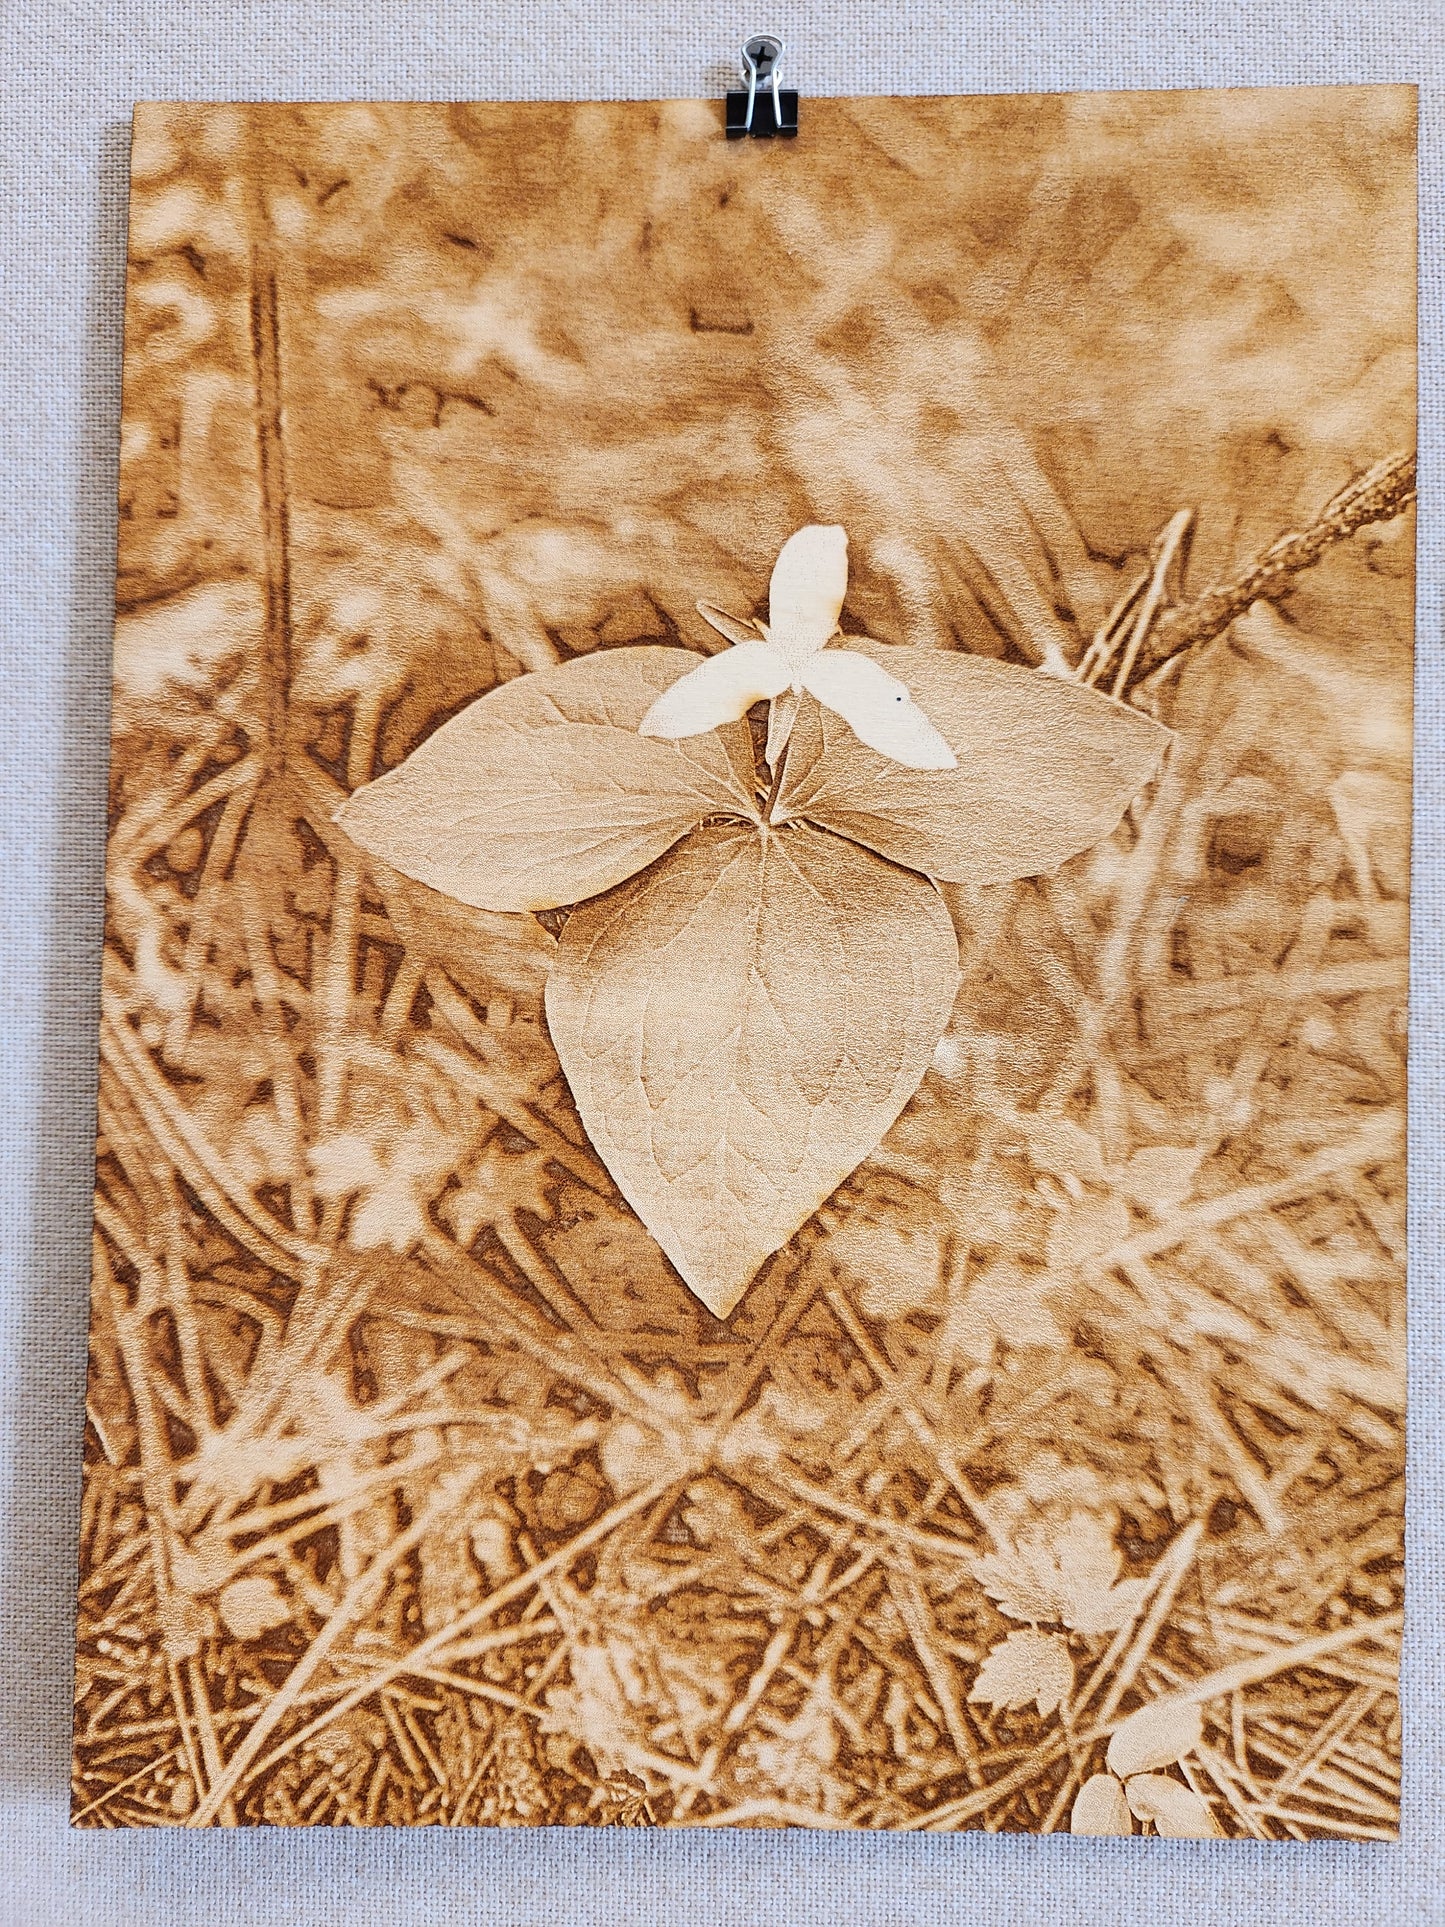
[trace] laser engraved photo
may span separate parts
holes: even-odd
[[[93,1281],[72,1814],[78,1826],[684,1824],[1389,1841],[1399,1815],[1405,1344],[1405,1122],[1415,438],[1415,91],[1379,88],[805,102],[796,142],[728,145],[721,104],[141,106],[134,127]]]

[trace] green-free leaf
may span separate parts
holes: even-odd
[[[1107,835],[1159,763],[1171,733],[1142,714],[1078,685],[980,656],[847,638],[847,648],[870,656],[906,686],[958,757],[957,770],[909,770],[870,749],[837,717],[805,698],[794,728],[777,815],[810,820],[941,880],[992,883],[1049,871]]]
[[[1153,1702],[1134,1712],[1112,1735],[1106,1759],[1110,1770],[1123,1779],[1175,1764],[1198,1745],[1204,1728],[1200,1706],[1191,1701],[1167,1697]]]
[[[651,645],[595,654],[499,686],[443,725],[396,769],[356,791],[336,816],[339,824],[362,848],[406,875],[478,909],[529,912],[579,901],[608,889],[656,860],[692,827],[717,814],[756,819],[750,737],[742,722],[680,744],[641,737],[637,727],[657,696],[705,660],[690,651]]]
[[[727,1316],[765,1258],[780,1248],[881,1139],[918,1086],[949,1015],[959,980],[954,926],[933,884],[841,839],[803,825],[765,833],[744,825],[714,824],[701,828],[644,875],[575,911],[563,931],[545,996],[549,1027],[590,1138],[620,1188],[692,1290],[718,1316]]]
[[[971,1702],[1010,1709],[1034,1702],[1041,1717],[1053,1712],[1074,1690],[1074,1666],[1066,1644],[1059,1636],[1030,1629],[1011,1632],[989,1651],[967,1696]]]
[[[1112,1632],[1136,1614],[1143,1596],[1144,1581],[1118,1579],[1122,1561],[1106,1525],[1090,1513],[1076,1511],[1061,1523],[1044,1522],[1020,1528],[1013,1541],[973,1562],[981,1585],[1007,1617],[1034,1622],[1059,1622],[1081,1633]]]
[[[1132,1835],[1134,1830],[1124,1788],[1111,1773],[1096,1773],[1084,1782],[1073,1804],[1070,1829],[1074,1835],[1103,1837]]]
[[[1166,1838],[1201,1839],[1221,1837],[1221,1829],[1204,1801],[1190,1788],[1167,1776],[1147,1773],[1131,1777],[1126,1784],[1126,1795],[1131,1812],[1139,1819],[1152,1821],[1158,1834]]]

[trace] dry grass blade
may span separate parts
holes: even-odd
[[[1151,674],[1183,651],[1217,637],[1258,601],[1277,601],[1289,593],[1299,572],[1315,567],[1333,547],[1371,525],[1393,521],[1415,503],[1417,463],[1414,451],[1404,451],[1380,459],[1339,491],[1304,529],[1283,534],[1234,577],[1181,606],[1163,610],[1148,635],[1132,646],[1139,676]],[[1125,674],[1113,693],[1120,694],[1130,678]]]

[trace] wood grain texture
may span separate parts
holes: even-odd
[[[1404,1129],[1412,560],[1405,492],[1328,543],[1208,642],[1175,650],[1192,604],[1249,572],[1414,433],[1413,95],[1393,88],[812,104],[798,143],[728,147],[714,106],[144,107],[135,118],[101,1097],[77,1680],[75,1814],[78,1825],[591,1823],[1174,1832],[1288,1840],[1393,1838],[1398,1822],[1404,1352]],[[711,1317],[643,1229],[586,1138],[546,1025],[546,981],[575,921],[461,906],[358,852],[336,813],[497,685],[632,644],[715,649],[696,599],[754,618],[782,540],[810,521],[849,531],[847,634],[1069,675],[1138,641],[1124,692],[1175,735],[1162,775],[1101,843],[1040,878],[941,886],[960,948],[961,992],[923,1080],[876,1150],[772,1258],[728,1319]]]

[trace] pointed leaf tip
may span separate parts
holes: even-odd
[[[589,1136],[622,1192],[696,1296],[719,1318],[728,1315],[765,1259],[782,1246],[882,1139],[920,1083],[951,1010],[958,983],[957,940],[947,911],[933,885],[848,843],[802,825],[768,832],[716,823],[698,829],[643,875],[574,911],[563,930],[545,995],[548,1027]]]
[[[730,642],[736,644],[746,644],[756,642],[761,639],[758,626],[750,619],[737,617],[706,599],[699,599],[695,604],[696,610],[709,625]]]

